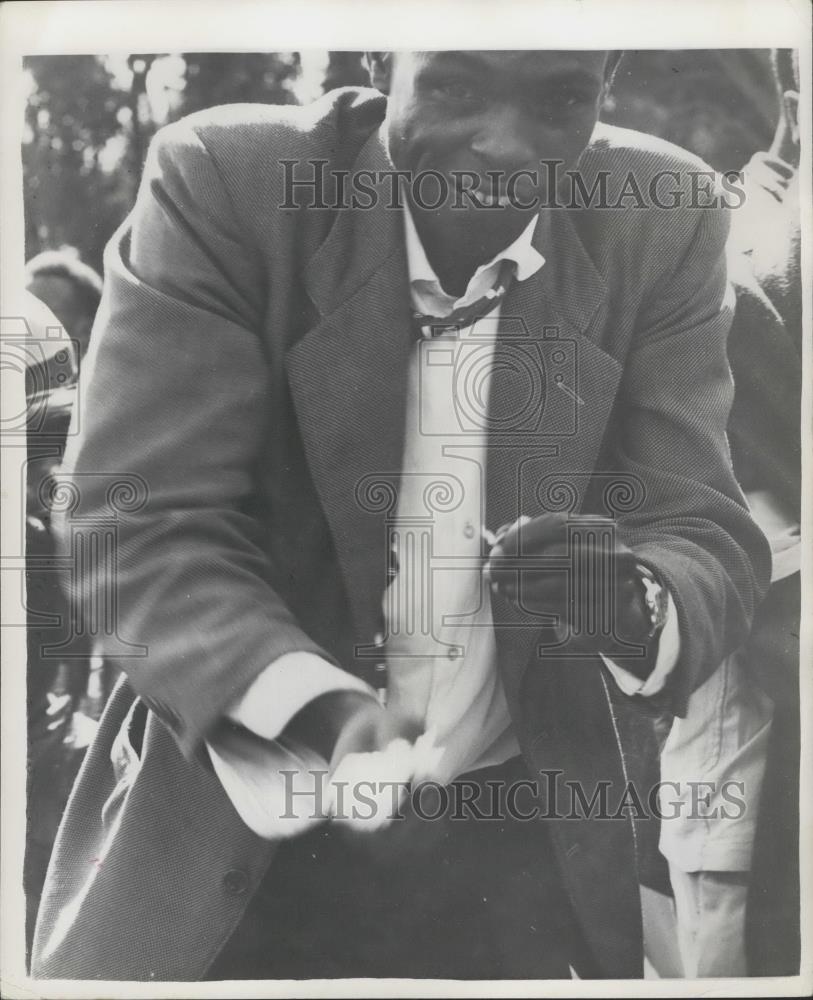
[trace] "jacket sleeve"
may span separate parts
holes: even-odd
[[[161,130],[152,143],[134,210],[108,245],[105,258],[105,289],[92,340],[63,472],[75,497],[71,511],[57,518],[63,553],[77,552],[77,535],[114,520],[112,571],[101,575],[85,559],[73,558],[72,596],[87,609],[104,606],[115,611],[114,625],[106,624],[101,650],[127,673],[132,687],[173,731],[187,757],[201,751],[204,736],[261,671],[288,652],[308,651],[332,660],[302,629],[269,583],[271,572],[253,507],[255,472],[268,429],[267,362],[259,334],[265,307],[264,275],[260,258],[233,215],[227,190],[199,134],[184,121]],[[111,509],[111,501],[122,488],[140,495]]]
[[[696,210],[697,223],[675,269],[652,290],[641,313],[634,342],[626,364],[620,395],[620,416],[614,440],[614,460],[643,483],[644,497],[640,508],[621,518],[620,527],[625,542],[661,575],[675,602],[680,632],[680,656],[668,682],[668,707],[678,715],[685,714],[688,697],[747,635],[754,611],[765,591],[771,571],[768,544],[751,518],[732,470],[726,428],[733,397],[733,383],[726,353],[726,340],[732,317],[733,295],[726,276],[725,243],[729,223],[723,210]]]

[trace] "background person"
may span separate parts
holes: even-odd
[[[799,688],[802,315],[801,311],[798,94],[798,53],[775,49],[772,55],[778,98],[778,123],[770,149],[756,153],[744,168],[746,201],[733,215],[729,244],[729,271],[736,293],[736,308],[727,346],[736,388],[729,429],[734,468],[753,515],[771,544],[773,564],[771,589],[756,615],[750,639],[691,696],[687,717],[675,720],[662,754],[663,780],[709,782],[708,820],[690,817],[689,794],[684,796],[682,817],[662,823],[660,847],[669,862],[684,970],[688,977],[798,974],[800,957],[799,904]],[[744,810],[734,817],[722,791],[726,782],[738,782]]]
[[[26,286],[28,291],[48,306],[77,345],[77,362],[80,367],[88,346],[92,327],[101,297],[102,279],[93,269],[79,258],[79,252],[67,246],[57,250],[46,250],[31,258],[26,264]]]

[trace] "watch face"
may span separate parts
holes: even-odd
[[[644,600],[651,625],[650,638],[657,634],[665,625],[668,603],[666,591],[648,567],[641,565],[637,567],[644,592]]]

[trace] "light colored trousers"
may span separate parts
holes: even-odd
[[[688,979],[712,977],[742,977],[747,975],[745,948],[745,921],[748,873],[703,871],[686,873],[670,866],[670,875],[675,900],[678,940],[684,975]]]

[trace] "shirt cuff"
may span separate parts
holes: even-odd
[[[291,740],[266,741],[242,730],[222,728],[220,733],[206,747],[215,773],[240,818],[257,835],[266,839],[285,839],[301,834],[326,818],[325,791],[324,784],[329,766],[316,752]]]
[[[602,654],[601,658],[612,674],[620,690],[628,696],[638,695],[646,697],[653,696],[663,690],[669,675],[676,665],[680,652],[680,637],[676,611],[671,594],[668,595],[666,622],[659,638],[659,645],[655,665],[649,676],[643,681]]]
[[[298,651],[285,654],[270,664],[253,682],[244,694],[226,713],[227,717],[266,740],[276,740],[296,714],[315,698],[332,692],[355,691],[375,697],[375,690],[363,681],[312,652]]]
[[[206,746],[214,771],[238,814],[255,834],[268,839],[285,838],[299,834],[325,818],[323,783],[328,770],[327,762],[312,749],[285,736],[284,731],[295,715],[310,702],[321,695],[342,691],[357,691],[375,698],[375,692],[369,685],[314,653],[299,651],[283,655],[266,667],[243,695],[226,713],[228,718],[244,727],[248,732],[221,727],[218,733]]]

